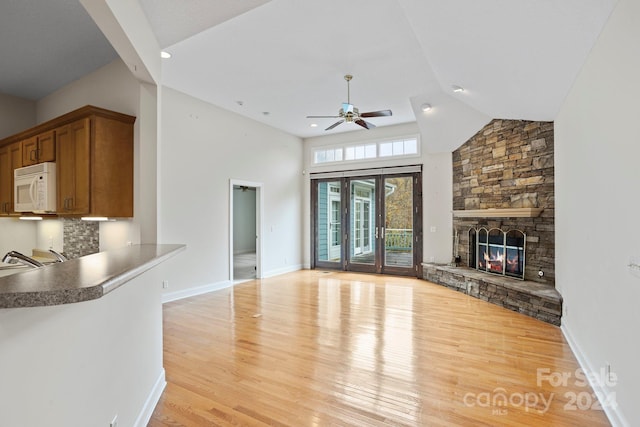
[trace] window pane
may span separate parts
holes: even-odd
[[[408,139],[410,140],[405,140],[404,145],[404,153],[407,154],[417,154],[417,140],[415,139]]]
[[[338,161],[342,161],[342,152],[343,154],[342,148],[339,148],[335,150],[335,160]]]
[[[340,181],[333,181],[329,182],[317,182],[317,210],[316,215],[318,237],[316,243],[316,255],[318,261],[333,262],[339,263],[341,256],[341,196],[340,191],[341,185]]]
[[[376,144],[371,144],[366,146],[365,147],[365,158],[376,158],[377,156],[377,148]]]
[[[327,150],[326,155],[326,160],[327,162],[331,162],[334,161],[334,150]]]
[[[380,157],[384,157],[393,155],[392,145],[389,141],[384,143],[380,143],[379,147],[380,149]]]
[[[403,141],[394,141],[393,144],[393,154],[396,155],[403,155],[404,153],[404,145]]]
[[[385,265],[389,266],[410,267],[413,265],[413,243],[414,239],[413,230],[413,177],[390,177],[384,179],[385,191],[385,222],[386,226],[385,237]]]
[[[346,147],[345,150],[345,160],[354,160],[355,158],[355,147]]]
[[[364,146],[356,146],[355,149],[355,159],[363,159],[364,157]]]

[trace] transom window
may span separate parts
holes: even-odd
[[[313,150],[313,163],[317,164],[334,163],[348,161],[364,161],[382,158],[387,158],[419,155],[418,135],[390,140],[386,140],[377,142],[348,144],[337,147],[318,147]]]

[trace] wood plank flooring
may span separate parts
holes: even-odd
[[[148,426],[503,426],[609,426],[603,410],[584,409],[589,396],[597,407],[591,388],[583,385],[574,377],[578,365],[559,328],[422,280],[400,277],[305,270],[268,279],[248,281],[222,291],[164,304],[164,363],[168,384]],[[571,376],[567,381],[554,387],[547,379],[554,374]]]

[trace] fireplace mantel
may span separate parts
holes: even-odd
[[[487,209],[465,210],[453,210],[453,217],[464,218],[498,218],[521,217],[525,217],[529,218],[538,217],[543,210],[543,208],[499,208],[494,209]]]

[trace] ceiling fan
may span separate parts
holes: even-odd
[[[353,76],[348,74],[343,77],[347,82],[347,102],[342,104],[342,107],[339,111],[338,115],[326,116],[307,116],[307,118],[337,118],[341,119],[324,130],[330,130],[344,122],[353,122],[367,129],[375,128],[376,126],[362,119],[364,118],[388,116],[392,115],[392,110],[383,110],[363,113],[359,113],[358,109],[350,103],[350,82]]]

